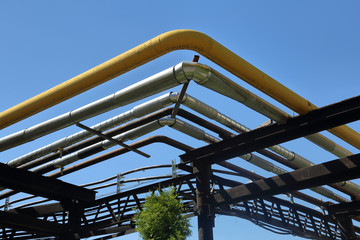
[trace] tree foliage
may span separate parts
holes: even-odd
[[[183,203],[178,199],[174,188],[162,191],[157,191],[160,193],[153,193],[146,198],[142,211],[138,209],[134,218],[136,226],[136,230],[144,240],[183,240],[191,235],[190,225],[189,220],[182,215],[184,211]]]

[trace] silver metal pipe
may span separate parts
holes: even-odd
[[[176,102],[178,98],[179,93],[169,93],[139,105],[128,111],[115,117],[95,125],[92,128],[99,131],[103,131],[129,121],[137,117],[140,117],[162,108]],[[183,104],[188,107],[197,112],[226,126],[238,132],[247,132],[252,130],[239,123],[208,105],[189,95],[185,95],[183,99]],[[13,162],[20,164],[25,160],[29,161],[40,155],[39,152],[46,153],[46,152],[60,147],[64,147],[66,143],[74,143],[85,138],[85,136],[90,136],[87,131],[83,131],[65,138],[38,150],[13,160],[8,163],[9,165]],[[160,126],[170,125],[174,125],[173,127],[197,139],[213,142],[220,140],[218,139],[206,139],[210,137],[206,135],[205,131],[198,128],[192,128],[184,122],[169,118],[164,118],[159,121]],[[300,167],[305,167],[314,165],[313,163],[299,155],[278,145],[268,148],[280,155],[293,162]],[[274,166],[271,166],[271,163],[265,163],[253,158],[252,154],[245,154],[242,158],[248,161],[252,158],[254,162],[258,162],[257,166],[261,166],[267,170],[272,169],[274,173],[278,172]],[[345,181],[338,184],[356,192],[359,192],[360,187],[354,183]],[[75,156],[70,157],[75,160]],[[179,125],[184,124],[183,127]]]
[[[173,103],[169,97],[169,93],[159,97],[152,100],[146,102],[135,107],[130,110],[118,115],[114,117],[99,123],[91,127],[93,129],[97,131],[105,131],[130,121],[136,118],[139,118],[156,111]],[[7,162],[8,165],[14,167],[19,166],[26,163],[56,151],[61,148],[64,148],[88,138],[94,135],[88,131],[84,130],[79,132],[61,139],[57,141],[38,149],[14,159]]]
[[[182,121],[178,119],[174,119],[164,118],[164,122],[171,124],[169,126],[175,129],[193,137],[200,140],[210,143],[219,142],[221,139],[215,137],[208,134],[204,131],[188,123]],[[254,154],[249,153],[239,156],[239,157],[267,171],[277,174],[277,175],[287,173],[287,171]],[[314,191],[336,201],[341,202],[348,201],[348,200],[336,194],[330,190],[323,187],[317,187],[312,189]]]
[[[165,90],[183,83],[187,81],[185,78],[184,81],[179,81],[174,77],[173,70],[174,66],[170,68],[123,89],[113,94],[94,102],[44,122],[23,130],[0,139],[0,151],[2,151],[22,144],[28,142],[45,135],[69,126],[78,122],[100,114],[118,107],[123,106]]]
[[[181,120],[168,117],[165,117],[142,126],[118,135],[112,138],[123,142],[134,139],[151,132],[155,130],[164,126],[169,126],[175,129],[205,142],[211,143],[220,141],[221,139],[215,137],[208,134],[203,130]],[[276,174],[286,173],[287,171],[265,160],[258,156],[249,153],[238,157],[240,157],[259,167]],[[46,164],[42,165],[34,170],[34,172],[43,170],[51,166],[59,168],[74,162],[80,159],[78,155],[79,152],[75,152],[64,157],[60,159],[55,160]],[[348,201],[329,190],[321,190],[324,192],[329,192],[328,196],[332,199],[338,201]],[[107,149],[111,147],[116,145],[113,141],[103,140],[100,144],[103,149]],[[319,191],[324,187],[318,187],[313,191]],[[90,146],[83,149],[85,152],[87,148],[91,148],[94,146]]]
[[[237,132],[243,132],[241,133],[252,131],[250,129],[220,112],[212,107],[189,95],[184,96],[184,105],[197,112],[224,125],[233,130]],[[282,156],[295,164],[300,167],[307,167],[315,165],[312,162],[296,153],[293,152],[279,145],[270,146],[269,149]],[[344,181],[336,184],[344,187],[349,190],[360,194],[360,186],[357,185],[350,181]],[[319,139],[314,135],[309,136],[311,137],[326,142],[326,138],[319,134]],[[177,97],[173,93],[170,97],[172,101],[176,101]],[[334,146],[333,150],[337,149],[341,149],[335,146]],[[265,163],[262,167],[268,168]]]
[[[210,77],[205,81],[199,81],[193,80],[197,83],[205,87],[210,89],[239,102],[250,108],[275,121],[280,123],[284,122],[291,117],[290,115],[261,98],[247,90],[225,76],[213,69],[211,69],[212,73]],[[353,154],[346,149],[338,145],[329,139],[318,133],[304,137],[305,138],[326,150],[337,156],[341,158],[348,156]],[[189,62],[183,62],[182,65],[191,65],[195,63]]]
[[[197,63],[189,62],[183,62],[169,69],[174,70],[172,76],[168,69],[162,72],[118,92],[112,95],[76,110],[67,114],[70,120],[74,122],[82,115],[91,116],[94,114],[91,110],[98,109],[100,105],[105,109],[110,109],[135,101],[127,99],[134,91],[140,94],[144,91],[142,87],[146,85],[142,82],[155,82],[163,86],[158,89],[168,88],[168,78],[174,78],[177,80],[171,79],[172,83],[176,85],[187,81],[191,79],[200,84],[242,103],[251,108],[278,122],[284,121],[289,117],[286,113],[250,92],[216,71],[206,66]],[[314,134],[307,137],[312,141],[340,157],[346,156],[352,153],[319,134]],[[214,119],[217,118],[219,122],[227,126],[235,127],[238,131],[244,132],[250,130],[229,118],[221,115],[218,111],[208,106],[202,105],[207,109],[203,111],[209,113],[204,115]],[[311,166],[313,163],[294,153],[278,146],[269,148],[286,158],[293,161],[300,167]],[[68,146],[90,135],[84,132],[79,136],[65,139],[52,145],[45,150],[39,150],[43,155],[56,150],[59,147]],[[42,134],[46,134],[46,127],[40,128],[40,124],[24,131],[20,136],[35,136],[37,131]],[[7,163],[13,166],[18,166],[24,163],[42,155],[32,152],[32,157],[26,156]],[[155,109],[163,105],[169,104],[165,98],[159,98],[154,104],[148,104]],[[186,96],[184,104],[194,109],[202,109],[197,103],[191,102],[190,97]],[[350,182],[339,183],[346,188],[360,192],[360,187]],[[54,125],[58,122],[67,122],[65,121],[59,121],[63,115],[44,123],[45,127],[51,121]],[[131,113],[127,112],[119,119],[124,120]],[[142,108],[144,115],[151,108]],[[111,99],[110,103],[107,101],[102,105],[103,99]],[[15,142],[17,137],[12,138],[13,135],[7,136]],[[101,125],[93,127],[98,130],[102,128]],[[147,91],[146,96],[150,95],[154,92]],[[171,100],[174,101],[174,95],[170,95]],[[116,124],[122,124],[118,119]],[[0,146],[4,139],[0,139]],[[41,129],[32,131],[31,129]],[[129,118],[129,121],[135,114]],[[115,125],[109,124],[109,127]],[[156,80],[148,80],[153,78]],[[115,102],[115,106],[111,105]],[[142,98],[139,95],[138,99]],[[112,121],[116,122],[116,120],[109,120]]]
[[[168,79],[166,77],[177,79],[171,84],[180,84],[192,79],[197,83],[231,98],[278,122],[286,121],[290,116],[284,112],[232,81],[223,75],[207,66],[192,62],[182,62],[173,67],[173,75],[169,74],[169,69],[122,90],[104,99],[113,99],[114,96],[121,96],[130,92],[128,88],[135,88],[139,87],[137,94],[141,94],[144,90],[147,97],[154,92],[142,89],[140,86],[146,86],[142,82],[151,79],[160,77],[160,80]],[[25,157],[21,160],[11,161],[10,165],[17,166],[32,160],[49,153],[55,151],[60,147],[65,147],[77,142],[76,137],[79,141],[89,136],[88,133],[83,133],[74,138],[70,137],[57,143],[52,146],[46,146],[47,150],[43,149],[36,153],[32,153]],[[311,141],[339,157],[343,157],[353,154],[330,140],[319,134],[314,134],[306,137]],[[43,129],[45,134],[46,127],[39,127],[44,124],[39,124],[35,126],[4,138],[0,139],[0,151],[2,144],[10,143],[17,144],[18,137],[25,138],[25,135],[32,135],[36,138],[34,131],[29,129]],[[100,100],[64,115],[72,116],[77,114],[86,112],[94,114],[92,110],[87,107],[93,105],[98,106]],[[61,116],[48,121],[52,122],[52,130],[57,119],[60,119],[60,124],[63,120]],[[118,101],[114,100],[117,105],[113,106],[109,102],[107,106],[110,109],[118,107]],[[159,81],[162,89],[165,89],[166,82]],[[107,129],[100,126],[94,126],[94,130]],[[158,106],[164,104],[158,99]],[[124,119],[129,112],[119,118]],[[106,104],[100,108],[106,109]],[[126,104],[126,99],[122,98],[125,101],[121,104]],[[165,71],[167,77],[162,76]],[[141,110],[147,110],[144,106]],[[158,109],[155,104],[154,109]],[[139,111],[140,115],[144,115]],[[141,98],[139,95],[137,99]],[[117,119],[116,121],[122,122]],[[226,125],[226,122],[222,124]]]
[[[130,140],[140,137],[157,129],[161,127],[161,125],[159,125],[158,121],[154,121],[144,125],[128,131],[120,134],[113,137],[113,139],[124,142]],[[80,159],[79,154],[81,152],[79,151],[65,156],[59,159],[49,162],[38,167],[33,170],[35,172],[41,171],[50,167],[60,168],[67,165],[72,163]],[[108,149],[116,145],[113,141],[105,140],[101,142],[96,144],[96,145],[100,145],[104,150]],[[92,145],[87,147],[82,150],[81,151],[86,151],[91,149],[95,145]]]

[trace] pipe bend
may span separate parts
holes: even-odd
[[[169,117],[166,117],[159,119],[158,122],[161,127],[165,126],[169,126],[170,127],[174,125],[175,125],[176,121],[176,119]]]
[[[226,70],[250,84],[291,109],[301,114],[309,112],[309,102],[302,97],[275,80],[228,49],[205,34],[194,30],[187,30],[181,29],[168,32],[160,35],[81,74],[21,103],[0,113],[0,129],[4,128],[44,110],[116,77],[174,50],[186,49],[195,51],[222,67]],[[329,131],[352,145],[360,149],[360,135],[354,130],[346,126],[339,126],[339,127],[331,129]],[[310,108],[315,110],[316,106],[311,104]]]
[[[212,69],[209,67],[205,65],[194,62],[193,62],[184,61],[174,66],[174,75],[178,82],[183,83],[190,80],[194,80],[196,82],[200,84],[204,83],[211,77],[212,73]]]

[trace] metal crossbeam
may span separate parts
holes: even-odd
[[[113,138],[106,135],[100,132],[86,126],[80,123],[76,123],[76,127],[77,126],[83,129],[101,137],[106,140],[108,140],[117,144],[129,150],[134,152],[147,158],[151,158],[149,157],[151,156],[137,149],[133,148],[122,142],[114,139]]]
[[[59,224],[52,222],[41,220],[25,215],[8,212],[0,211],[0,223],[1,227],[11,228],[21,230],[26,230],[26,231],[44,236],[57,236],[61,234],[61,233],[65,231],[65,227]]]
[[[221,214],[230,214],[234,216],[242,217],[267,223],[275,227],[280,227],[284,230],[290,230],[292,234],[300,236],[310,236],[317,239],[340,239],[340,233],[336,221],[327,215],[323,215],[321,212],[296,204],[283,200],[272,197],[268,197],[264,199],[258,198],[247,201],[240,201],[233,204],[233,208],[229,208],[229,204],[214,206],[216,211]],[[120,235],[130,233],[134,226],[131,222],[134,213],[133,208],[141,205],[144,201],[144,194],[159,187],[175,186],[179,194],[186,202],[187,209],[191,211],[195,210],[195,200],[196,192],[192,183],[188,182],[196,176],[193,174],[171,179],[132,190],[124,192],[100,199],[86,207],[82,215],[82,223],[78,233],[82,238],[114,232],[127,229]],[[25,209],[20,209],[16,211],[19,213],[39,217],[47,217],[49,220],[53,218],[58,222],[62,222],[65,215],[65,223],[68,219],[60,204],[50,204],[41,207],[37,206]],[[241,183],[230,181],[213,175],[212,181],[217,183],[213,193],[219,193],[225,186],[230,187],[236,186]]]
[[[243,200],[250,199],[294,191],[318,186],[326,184],[348,180],[360,177],[360,154],[356,154],[348,157],[323,163],[309,167],[304,168],[280,175],[274,177],[257,180],[251,183],[238,186],[232,188],[215,195],[214,198],[218,204],[227,204]]]
[[[342,215],[359,216],[360,214],[360,200],[353,200],[355,201],[350,202],[334,204],[328,206],[329,211],[330,211],[335,215]]]
[[[73,199],[88,202],[95,200],[95,191],[90,190],[71,184],[55,179],[39,175],[35,173],[21,169],[9,167],[9,166],[0,162],[0,186],[13,189],[14,190],[40,196],[54,200],[64,201],[73,200]]]
[[[265,148],[311,134],[321,131],[339,126],[360,119],[360,96],[357,96],[325,107],[314,110],[306,114],[294,118],[290,118],[285,124],[275,124],[244,133],[231,138],[190,151],[187,153],[180,156],[183,162],[208,161],[214,163],[225,160],[260,149]]]

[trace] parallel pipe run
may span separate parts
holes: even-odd
[[[316,106],[289,89],[255,67],[234,53],[203,33],[191,30],[175,30],[160,35],[112,59],[65,82],[5,111],[0,114],[0,129],[11,125],[19,121],[76,95],[131,70],[167,53],[175,50],[182,49],[194,50],[206,57],[230,72],[301,115],[317,108]],[[332,133],[360,150],[360,134],[346,126],[341,126],[328,130]]]
[[[92,159],[88,160],[64,169],[62,173],[58,172],[49,175],[49,177],[57,178],[68,174],[87,167],[109,159],[116,156],[129,152],[129,150],[125,148],[120,148],[96,157]],[[177,148],[186,152],[192,150],[193,148],[189,146],[172,139],[165,136],[153,136],[129,145],[134,148],[139,148],[151,144],[158,142],[164,143],[170,146]],[[262,179],[263,177],[259,175],[237,166],[226,161],[217,164],[223,167],[231,170],[237,173],[241,176],[249,179],[254,180]],[[299,192],[293,192],[294,196],[318,206],[325,206],[326,204],[320,200],[314,198]],[[0,199],[14,194],[14,191],[10,191],[4,194],[0,194]],[[143,169],[141,168],[138,169],[132,170],[122,173],[122,175],[126,175],[136,171]],[[10,203],[13,204],[21,200],[16,200]],[[103,180],[106,181],[110,180],[114,178],[110,178]],[[164,167],[170,166],[172,165],[164,165]],[[26,200],[29,198],[25,198],[22,200]],[[5,206],[0,206],[1,208]]]
[[[80,150],[84,148],[97,143],[104,140],[98,136],[96,136],[80,142],[65,148],[64,147],[61,156],[59,152],[49,154],[45,156],[20,166],[19,168],[30,169],[58,158]],[[172,113],[172,108],[165,108],[141,118],[115,128],[110,130],[105,134],[112,137],[151,122],[160,118],[167,116]],[[22,157],[27,158],[25,157],[29,155],[25,155],[16,159],[18,160],[22,158]]]
[[[177,102],[178,97],[177,93],[166,94],[142,104],[126,112],[91,127],[100,131],[106,130],[118,125],[129,121],[137,117],[143,116],[153,111]],[[183,82],[187,79],[194,79],[202,84],[218,85],[224,83],[224,79],[228,82],[232,80],[227,80],[220,74],[215,75],[211,74],[205,66],[188,62],[184,62],[175,66],[175,77],[178,81]],[[272,117],[276,120],[281,121],[285,115],[285,113],[269,104],[264,104],[265,101],[259,98],[245,89],[238,87],[236,94],[227,89],[225,86],[213,88],[230,97],[235,98],[245,104],[253,108],[262,113],[269,114],[270,111]],[[240,133],[249,131],[251,130],[213,108],[208,105],[189,95],[185,95],[183,99],[183,104],[191,109],[220,123]],[[7,162],[11,166],[18,166],[49,153],[59,148],[63,148],[84,139],[89,136],[89,132],[83,131],[70,136],[18,158]],[[270,147],[270,149],[291,161],[300,167],[306,167],[314,164],[310,161],[278,145]],[[344,186],[348,189],[356,192],[360,192],[360,188],[351,182],[338,183],[340,186]],[[340,155],[347,154],[343,150]],[[239,99],[239,95],[244,96]],[[316,134],[312,137],[316,139]],[[105,102],[101,100],[96,102]],[[222,77],[219,81],[219,76]],[[337,149],[340,150],[339,146]]]
[[[225,95],[278,122],[284,122],[289,116],[284,112],[247,90],[238,85],[213,69],[201,64],[190,62],[183,62],[173,67],[174,71],[173,82],[185,82],[192,79],[197,83]],[[131,120],[135,118],[143,116],[163,107],[167,106],[177,101],[178,96],[175,94],[154,99],[138,106],[131,110],[98,124],[94,125],[92,128],[98,131],[103,131]],[[0,147],[7,148],[27,142],[51,132],[68,126],[66,120],[70,120],[67,116],[63,119],[63,115],[6,137],[0,139]],[[71,118],[77,112],[90,112],[95,115],[105,111],[104,108],[112,109],[119,106],[118,101],[119,97],[138,88],[137,85],[141,85],[145,86],[149,84],[147,80],[158,82],[157,76],[161,78],[164,76],[160,73],[147,79],[102,99],[66,114]],[[92,134],[87,131],[83,131],[60,140],[52,144],[43,147],[21,157],[7,162],[11,166],[19,166],[32,160],[56,151],[60,148],[64,148],[91,136]],[[340,158],[353,154],[325,137],[317,133],[306,137],[311,141]],[[186,105],[195,110],[202,110],[202,114],[210,118],[214,118],[219,114],[217,110],[200,102],[201,108],[197,103],[198,99],[192,102],[191,97],[188,101],[184,100]],[[232,128],[231,124],[235,121],[231,119],[223,119],[218,117],[224,125]],[[236,131],[247,131],[247,129],[238,124]],[[78,117],[88,118],[85,114]],[[61,119],[66,121],[57,121]]]
[[[174,119],[169,117],[165,117],[129,131],[113,137],[115,140],[125,141],[136,138],[153,131],[164,126],[169,126],[190,136],[209,143],[219,142],[221,139],[214,137],[202,130],[192,125],[178,119]],[[112,147],[116,145],[113,141],[106,140],[96,144],[85,148],[77,152],[67,155],[62,158],[46,164],[34,169],[33,171],[38,173],[43,174],[57,168],[65,166],[78,160]],[[253,154],[249,153],[239,156],[245,160],[265,170],[278,174],[286,173],[287,171]],[[347,201],[346,199],[338,195],[323,187],[319,187],[311,189],[314,191],[336,201],[340,202]]]
[[[123,106],[165,90],[183,83],[178,81],[174,76],[173,67],[170,68],[132,85],[104,98],[54,118],[47,121],[0,139],[0,150],[2,151],[22,144],[28,142],[45,135],[56,131],[77,123],[84,120],[121,106]],[[81,140],[94,134],[87,132],[89,133],[81,133],[81,137],[76,137]],[[64,142],[57,143],[66,145],[68,140],[66,138]],[[69,139],[69,140],[71,144],[71,139]]]
[[[83,107],[11,135],[0,139],[0,150],[16,146],[68,126],[78,120],[83,120],[106,111],[120,106],[125,103],[120,100],[136,92],[147,91],[147,87],[152,86],[160,82],[164,85],[170,85],[182,83],[193,80],[197,83],[228,97],[229,97],[278,122],[285,122],[289,115],[247,90],[238,85],[213,69],[201,64],[190,62],[183,62],[176,65],[172,68],[174,73],[170,75],[169,69],[157,74],[131,86]],[[140,105],[126,112],[108,120],[93,126],[93,130],[103,131],[131,120],[135,118],[143,116],[177,101],[178,95],[169,95],[169,99],[165,95]],[[19,166],[32,160],[70,145],[90,137],[92,134],[87,131],[83,131],[60,140],[54,143],[41,148],[7,163],[12,166]],[[311,141],[339,157],[344,157],[352,153],[319,134],[314,134],[306,137]],[[190,108],[202,110],[202,114],[211,118],[217,117],[218,111],[207,105],[202,103],[198,104],[189,100],[185,104]],[[231,128],[228,121],[235,122],[230,119],[224,119],[221,123]],[[240,129],[242,131],[246,131],[246,128]],[[141,89],[145,87],[145,91]],[[158,86],[155,87],[159,90]],[[162,89],[167,87],[163,86]]]

